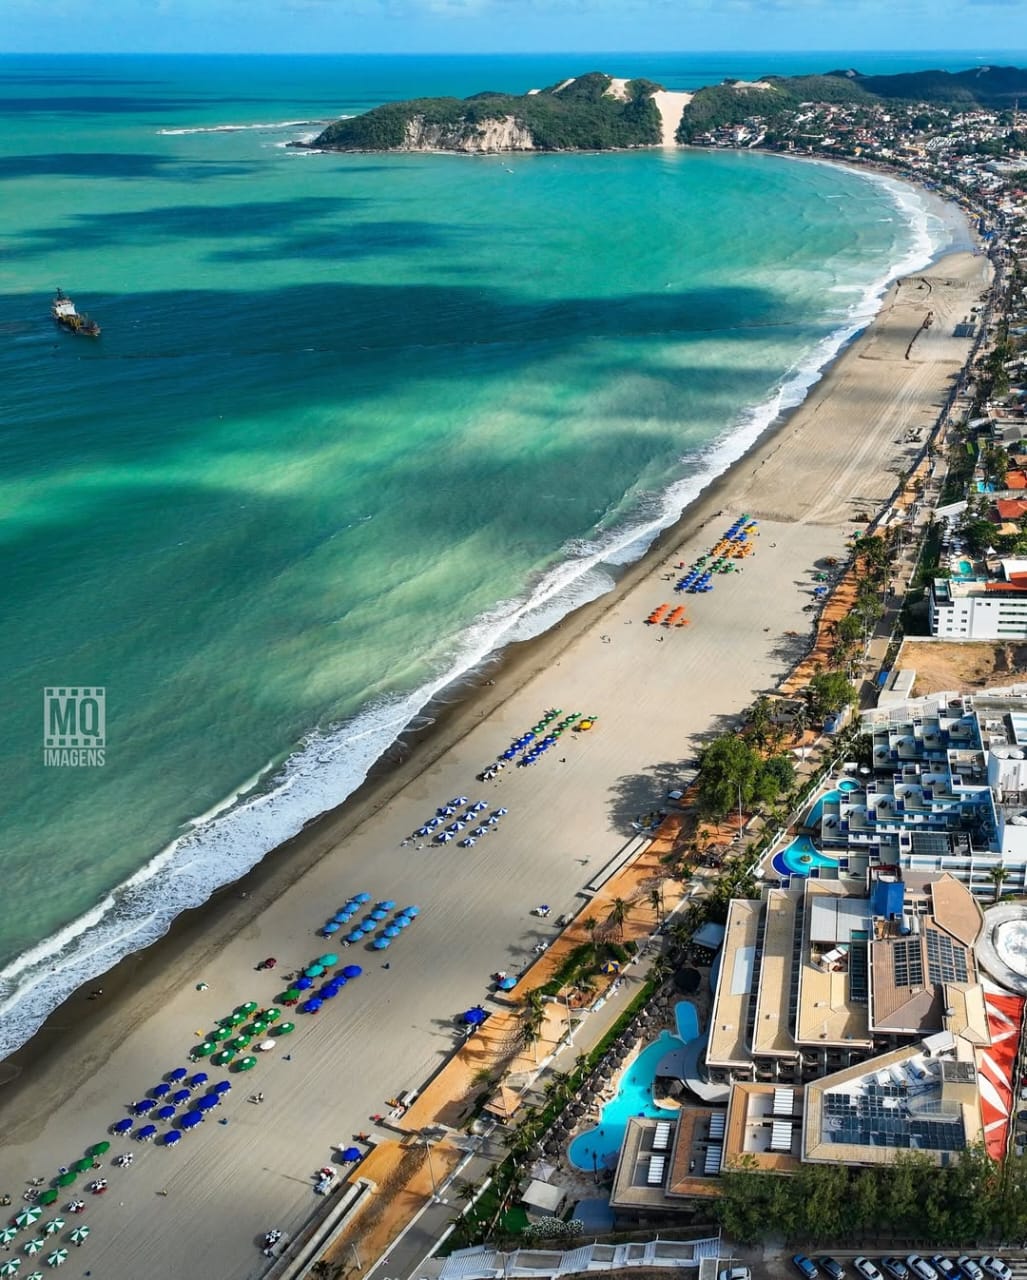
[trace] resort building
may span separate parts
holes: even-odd
[[[988,1040],[987,1021],[972,948],[982,920],[980,909],[967,889],[951,876],[899,878],[881,875],[874,879],[870,892],[850,881],[797,877],[789,888],[768,888],[760,899],[731,902],[706,1052],[706,1069],[711,1083],[738,1081],[798,1084],[859,1065],[872,1056],[945,1029],[983,1043]]]
[[[769,863],[785,884],[804,876],[854,881],[861,886],[878,873],[948,873],[988,900],[995,895],[997,877],[1009,892],[1027,888],[1027,691],[1023,694],[967,696],[948,693],[882,706],[864,713],[862,724],[869,741],[871,765],[841,779],[816,800],[802,822],[806,832],[772,855]]]
[[[943,638],[969,640],[1018,639],[1027,638],[1027,560],[1004,560],[999,562],[998,576],[974,574],[972,565],[967,575],[933,579],[928,596],[929,627],[931,635]]]

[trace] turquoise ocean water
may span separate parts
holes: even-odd
[[[823,59],[571,58],[0,58],[0,192],[0,537],[3,541],[3,916],[0,920],[0,1054],[20,1043],[68,990],[164,932],[176,913],[242,872],[312,815],[342,800],[428,697],[507,639],[533,634],[612,582],[609,566],[632,557],[784,407],[797,402],[821,365],[869,316],[888,277],[923,264],[951,235],[910,191],[827,166],[749,155],[664,153],[467,158],[312,155],[284,147],[330,118],[417,93],[531,87],[600,65],[677,87],[768,70],[806,70]],[[43,767],[43,688],[80,683],[107,688],[107,754],[104,768]],[[104,325],[97,343],[55,333],[47,307],[58,284]]]

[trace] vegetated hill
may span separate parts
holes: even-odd
[[[645,79],[627,81],[620,96],[612,78],[601,73],[590,73],[523,96],[484,92],[465,99],[431,98],[388,104],[356,117],[334,122],[310,144],[313,148],[339,150],[451,150],[466,151],[607,149],[657,144],[661,138],[661,117],[652,96],[661,86]]]
[[[876,97],[958,105],[962,104],[989,107],[1011,107],[1016,98],[1027,95],[1027,70],[1011,66],[987,66],[954,73],[937,70],[890,75],[864,76],[857,72],[832,72],[830,76],[845,77]]]
[[[1027,97],[1027,71],[1013,67],[988,67],[956,73],[929,71],[870,77],[853,70],[836,70],[820,76],[783,77],[769,76],[752,83],[730,81],[698,90],[686,108],[676,135],[680,142],[689,142],[702,133],[758,115],[772,123],[774,117],[795,109],[801,103],[879,103],[887,100],[918,101],[966,107],[1010,107],[1017,96]]]

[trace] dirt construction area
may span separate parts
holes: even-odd
[[[960,691],[1027,682],[1027,643],[1011,643],[999,641],[957,642],[950,643],[907,638],[903,643],[894,665],[895,670],[915,669],[916,675],[912,696],[917,697],[940,691]]]

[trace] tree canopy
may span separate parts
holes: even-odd
[[[774,756],[765,760],[757,750],[742,738],[735,735],[725,735],[712,743],[701,752],[699,782],[699,808],[703,816],[718,820],[723,818],[739,805],[744,809],[763,803],[768,804],[790,788],[794,780],[794,768],[788,756]]]

